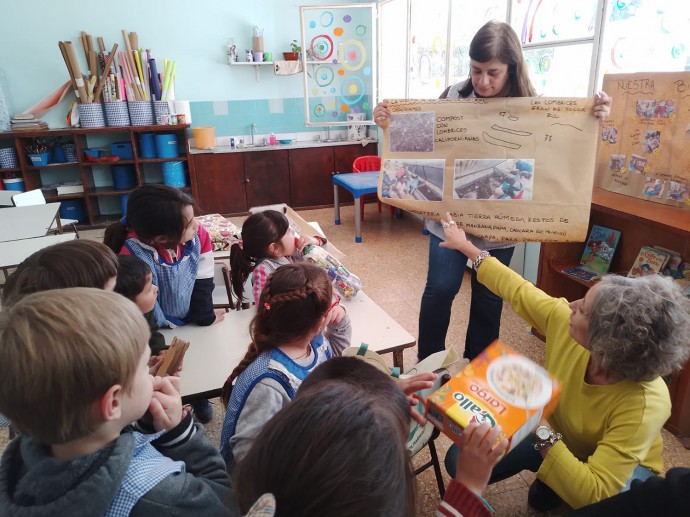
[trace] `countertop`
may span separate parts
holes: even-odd
[[[303,148],[328,147],[332,146],[359,145],[365,146],[371,143],[378,143],[378,139],[367,139],[359,141],[341,140],[328,141],[316,140],[295,141],[289,144],[263,145],[236,147],[234,148],[228,145],[217,145],[214,150],[206,149],[198,149],[190,146],[189,153],[193,155],[198,154],[215,154],[244,152],[261,151],[284,150]]]

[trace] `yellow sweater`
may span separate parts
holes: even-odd
[[[569,505],[576,508],[607,498],[619,492],[639,463],[658,473],[663,468],[661,428],[670,415],[671,405],[668,389],[661,377],[649,382],[624,381],[611,385],[590,385],[583,380],[590,353],[569,336],[570,311],[567,300],[551,297],[493,258],[484,260],[478,272],[478,279],[493,292],[511,304],[512,309],[530,324],[546,335],[546,369],[562,381],[563,388],[557,410],[548,418],[552,427],[563,435],[563,439],[555,444],[548,453],[536,476],[548,485]]]

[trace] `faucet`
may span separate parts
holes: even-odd
[[[327,126],[327,141],[331,141],[331,134],[330,136],[331,125]]]
[[[254,137],[256,130],[257,132],[257,127],[255,123],[252,123],[250,127],[251,137],[251,145],[254,146]]]

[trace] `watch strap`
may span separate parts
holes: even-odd
[[[473,260],[472,265],[473,269],[476,271],[479,267],[484,259],[488,258],[491,256],[489,252],[485,250],[482,250],[477,257]]]

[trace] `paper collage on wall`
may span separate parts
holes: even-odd
[[[592,98],[529,98],[414,100],[390,100],[392,114],[389,128],[384,131],[379,197],[384,202],[431,219],[439,219],[448,211],[469,232],[492,241],[581,242],[587,237],[599,120],[592,115]]]
[[[610,191],[669,205],[690,207],[690,154],[686,151],[690,143],[690,72],[672,72],[605,75],[603,88],[613,99],[610,118],[603,122],[600,135],[601,141],[597,154],[596,185]]]
[[[301,7],[307,67],[307,74],[305,78],[305,91],[308,103],[307,123],[322,124],[349,121],[361,121],[370,120],[372,107],[371,102],[375,65],[374,44],[375,24],[372,6],[345,5],[324,7]]]

